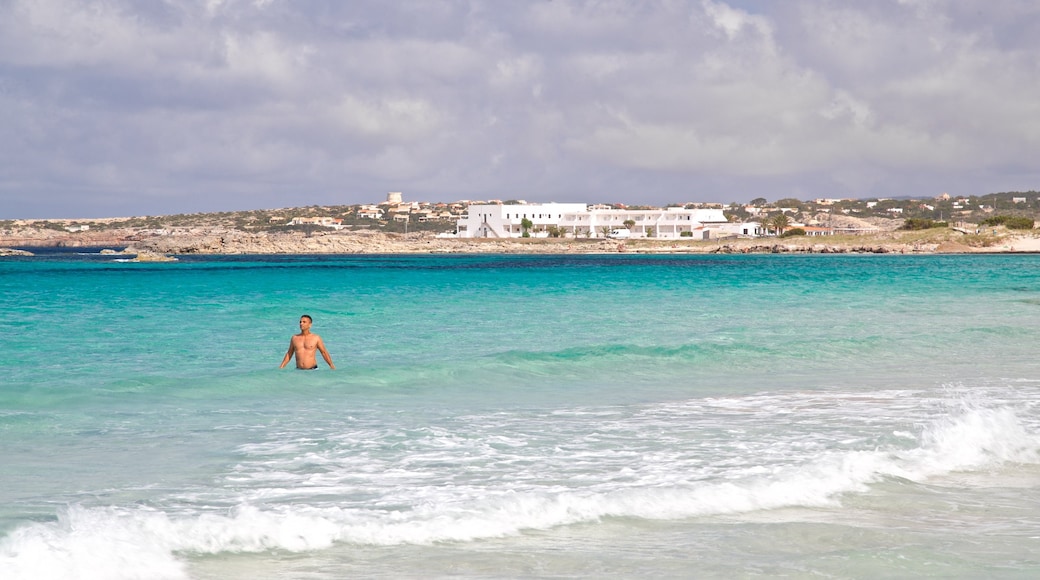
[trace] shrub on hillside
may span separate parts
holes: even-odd
[[[1034,221],[1032,218],[1011,216],[1005,215],[1001,215],[988,218],[982,221],[981,225],[990,227],[1002,225],[1010,229],[1033,229],[1034,225]]]
[[[899,229],[904,230],[923,230],[935,228],[943,228],[948,227],[947,222],[938,222],[930,219],[922,218],[908,218]]]

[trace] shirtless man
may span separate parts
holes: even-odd
[[[320,336],[310,332],[312,318],[306,314],[301,316],[299,323],[301,332],[291,338],[288,350],[279,368],[284,368],[291,358],[295,355],[297,369],[304,370],[312,370],[317,369],[316,352],[320,352],[330,369],[335,370],[335,367],[327,350]]]

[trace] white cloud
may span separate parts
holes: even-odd
[[[399,141],[409,141],[427,137],[441,125],[441,115],[431,104],[421,99],[399,98],[386,98],[375,101],[369,101],[350,95],[345,95],[334,111],[335,118],[346,130],[368,136],[377,136]]]
[[[252,77],[277,85],[289,85],[297,81],[309,64],[310,58],[316,50],[308,45],[294,45],[288,44],[271,32],[260,32],[251,34],[225,34],[224,41],[227,73]]]
[[[754,0],[561,0],[514,3],[442,0],[400,3],[357,1],[172,0],[160,4],[119,0],[11,0],[0,4],[0,164],[0,194],[6,211],[46,214],[48,205],[90,207],[90,195],[135,193],[139,213],[241,207],[267,198],[292,203],[369,201],[387,190],[412,190],[416,196],[550,198],[665,203],[678,187],[692,187],[704,201],[768,197],[932,193],[954,182],[981,192],[1037,187],[1040,138],[1040,11],[1030,2],[985,3],[981,0],[845,3],[817,0],[777,3]],[[354,198],[285,200],[288,195],[342,195],[347,190]],[[242,200],[244,190],[263,197]]]
[[[703,4],[705,12],[715,27],[724,32],[727,38],[731,41],[735,39],[747,28],[753,29],[756,33],[765,37],[772,37],[772,28],[767,19],[759,16],[754,16],[743,10],[733,8],[722,2],[714,2],[710,0],[704,0]]]
[[[497,87],[532,86],[537,83],[541,75],[542,67],[540,60],[536,55],[525,54],[511,58],[503,59],[496,62],[494,71],[490,79],[490,84]]]

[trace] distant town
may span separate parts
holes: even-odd
[[[287,228],[304,226],[336,228],[370,227],[375,224],[392,231],[430,231],[445,237],[476,238],[556,237],[585,238],[682,238],[706,239],[794,234],[812,236],[878,232],[878,220],[903,222],[912,227],[937,227],[955,224],[969,227],[982,223],[998,214],[1026,219],[1040,216],[1040,191],[995,193],[979,196],[952,196],[944,192],[931,198],[817,199],[806,201],[788,198],[770,202],[763,198],[756,198],[747,203],[714,203],[692,202],[671,204],[661,207],[621,204],[531,203],[521,199],[466,200],[434,203],[406,200],[403,192],[389,192],[384,202],[351,206],[339,215],[294,215],[285,223]],[[285,216],[270,216],[269,227],[283,223]]]
[[[452,202],[409,201],[403,192],[389,192],[381,202],[338,206],[311,206],[283,209],[86,220],[0,220],[0,228],[25,227],[48,228],[76,232],[118,227],[152,228],[161,236],[164,229],[214,224],[246,231],[380,230],[385,232],[412,233],[424,232],[441,237],[478,238],[558,237],[563,238],[680,238],[705,239],[790,235],[822,236],[877,232],[880,223],[892,223],[893,219],[914,227],[974,227],[998,216],[1029,221],[1029,229],[1040,214],[1040,191],[994,193],[978,196],[955,196],[944,193],[928,198],[816,199],[809,201],[786,198],[771,202],[759,197],[747,203],[716,203],[686,202],[657,207],[616,203],[529,203],[520,199],[461,200]]]

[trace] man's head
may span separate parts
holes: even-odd
[[[312,324],[312,320],[311,316],[305,314],[301,316],[299,323],[301,329],[309,329]]]

